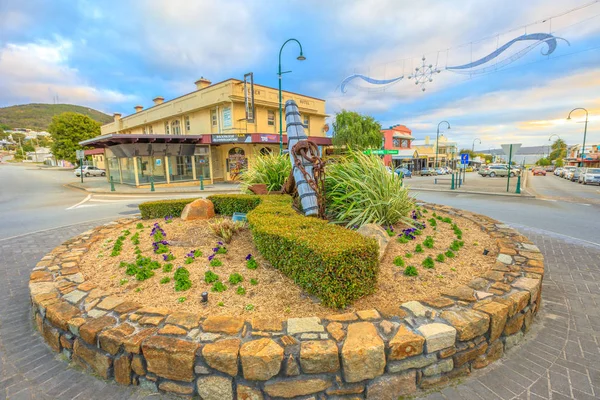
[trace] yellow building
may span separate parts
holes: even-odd
[[[254,84],[254,110],[246,106],[245,86],[243,81],[231,79],[215,84],[202,78],[196,82],[196,91],[166,102],[162,96],[153,99],[154,105],[146,110],[141,106],[135,106],[136,112],[123,118],[118,114],[114,114],[114,121],[101,127],[101,136],[82,142],[80,145],[104,149],[105,166],[115,182],[140,186],[150,182],[171,184],[197,180],[201,177],[210,182],[235,180],[243,170],[251,166],[257,154],[279,151],[279,139],[278,89]],[[299,108],[307,135],[321,148],[331,145],[331,139],[326,137],[325,118],[325,100],[283,91],[283,103],[290,99],[295,100]],[[288,144],[285,132],[285,115],[283,115],[283,144]],[[246,90],[250,93],[250,84]]]
[[[449,139],[444,135],[440,134],[437,145],[435,138],[431,139],[426,135],[424,140],[416,140],[412,142],[412,147],[418,150],[419,157],[425,158],[424,167],[434,168],[441,167],[448,167],[455,168],[458,155],[458,150],[457,143]],[[436,152],[437,154],[437,166],[436,163]]]

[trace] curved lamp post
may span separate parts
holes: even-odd
[[[574,108],[569,114],[567,120],[570,120],[572,112],[577,110],[581,110],[585,111],[586,115],[585,123],[584,128],[584,135],[582,148],[581,155],[581,161],[579,166],[582,167],[583,165],[583,161],[585,157],[585,145],[587,130],[588,117],[588,113],[587,109],[583,108]]]
[[[438,167],[438,159],[439,147],[438,149],[439,135],[440,125],[445,122],[448,126],[448,130],[452,129],[451,128],[449,122],[448,122],[444,120],[439,123],[438,123],[436,139],[436,147],[435,152],[436,150],[435,164],[434,168],[437,169]]]
[[[301,43],[297,39],[291,38],[284,42],[280,49],[279,56],[278,78],[279,84],[279,134],[280,154],[284,153],[283,152],[283,146],[282,123],[282,74],[292,72],[288,71],[282,72],[281,67],[281,59],[282,51],[286,44],[291,41],[295,41],[299,46],[300,50],[300,54],[296,60],[303,61],[307,59],[304,57]]]
[[[552,138],[553,137],[555,136],[559,139],[557,140],[561,140],[560,136],[557,134],[553,134],[549,136],[548,141],[550,142]],[[551,146],[549,145],[548,153],[547,157],[549,157],[550,151]]]
[[[474,146],[476,139],[477,141],[478,139],[480,146],[482,142],[481,141],[479,138],[477,138],[473,140],[472,149],[473,154],[474,152]]]

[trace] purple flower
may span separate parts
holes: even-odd
[[[252,257],[251,253],[250,255],[249,253],[245,258],[245,260],[249,261]]]
[[[218,245],[222,246],[223,244],[223,242],[219,242],[221,241],[217,242]]]
[[[162,256],[164,261],[168,261],[167,260],[169,256],[170,255],[164,254]]]
[[[214,248],[212,249],[214,253],[215,252],[216,253],[219,249],[219,247]]]
[[[213,254],[208,257],[208,261],[211,261],[215,256],[215,254]]]

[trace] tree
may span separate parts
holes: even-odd
[[[48,129],[52,139],[51,150],[55,158],[69,161],[73,163],[77,162],[75,150],[83,149],[79,142],[90,139],[100,134],[100,128],[101,124],[97,122],[85,115],[71,112],[66,112],[53,117],[50,125]]]
[[[565,142],[561,139],[557,139],[551,146],[552,151],[550,153],[548,157],[549,160],[561,160],[566,157],[567,150],[567,146]]]
[[[5,140],[10,135],[4,131],[2,127],[0,127],[0,140]]]
[[[381,126],[373,117],[360,114],[356,112],[343,110],[337,114],[333,126],[334,130],[333,143],[335,147],[349,147],[356,150],[373,149],[377,149],[381,148],[383,140],[383,134],[381,131]]]
[[[52,142],[50,138],[45,136],[38,136],[36,140],[37,140],[39,147],[43,147],[46,148],[51,146]]]
[[[18,144],[23,144],[25,141],[26,135],[22,133],[12,133],[11,136],[13,141]]]
[[[542,166],[546,166],[551,165],[551,161],[547,158],[543,157],[536,161],[536,165]]]
[[[459,154],[469,154],[469,160],[472,161],[478,154],[469,149],[461,149],[459,152]]]

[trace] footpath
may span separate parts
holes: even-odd
[[[239,183],[220,183],[208,184],[201,188],[199,184],[175,186],[168,186],[155,185],[154,191],[151,191],[151,187],[147,185],[139,187],[121,184],[114,184],[115,191],[111,191],[111,185],[102,177],[86,177],[83,183],[79,182],[75,182],[67,183],[66,186],[91,193],[108,195],[112,194],[116,195],[131,194],[148,195],[170,193],[176,194],[205,193],[233,193],[241,191]]]

